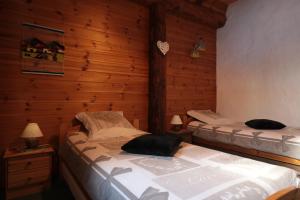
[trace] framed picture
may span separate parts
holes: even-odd
[[[64,31],[35,24],[25,23],[22,26],[23,30],[21,46],[22,68],[22,73],[40,74],[57,75],[64,75],[64,54],[65,50],[64,43]]]

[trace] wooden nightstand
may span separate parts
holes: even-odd
[[[180,136],[181,138],[182,136],[183,141],[188,143],[192,143],[192,135],[193,131],[185,129],[182,129],[178,131],[169,130],[168,129],[167,134],[175,134]]]
[[[50,186],[52,177],[53,163],[53,159],[54,151],[52,147],[48,147],[39,149],[20,152],[15,152],[10,150],[6,150],[4,156],[5,174],[5,199],[11,199],[27,195],[40,192],[46,187]]]

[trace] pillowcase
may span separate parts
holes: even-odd
[[[221,124],[219,125],[231,124],[235,122],[231,120],[223,117],[220,115],[210,110],[189,110],[188,112],[187,110],[187,115],[188,115],[198,120],[208,124]]]
[[[129,153],[140,154],[150,155],[165,156],[172,156],[176,153],[179,148],[180,143],[182,142],[182,138],[176,135],[171,134],[157,135],[151,134],[147,134],[135,138],[131,140],[127,143],[121,147],[121,149]]]
[[[206,123],[199,121],[192,121],[187,125],[193,127],[198,127],[200,125],[206,125]]]
[[[246,122],[245,123],[247,126],[256,129],[272,130],[276,130],[281,129],[286,127],[287,126],[279,122],[273,120],[265,119],[254,119]]]
[[[114,111],[103,111],[99,112],[81,112],[77,114],[76,114],[75,118],[82,122],[82,123],[88,131],[88,136],[91,137],[95,134],[100,130],[105,128],[118,127],[130,128],[134,129],[134,128],[128,120],[124,117],[123,117],[122,113]]]
[[[101,129],[94,134],[90,137],[89,136],[89,140],[104,139],[119,137],[124,137],[131,138],[145,134],[147,133],[141,130],[131,128],[117,127],[113,127],[111,128],[107,128]]]

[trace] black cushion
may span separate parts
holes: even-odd
[[[140,154],[150,155],[165,156],[173,156],[179,148],[179,146],[182,140],[181,137],[179,137],[175,135],[170,134],[156,135],[151,134],[147,134],[145,135],[139,136],[131,140],[127,143],[122,146],[121,149],[129,153]]]
[[[263,119],[254,119],[252,120],[245,122],[245,124],[249,127],[256,129],[272,130],[276,130],[281,129],[287,126],[279,122],[273,120]]]

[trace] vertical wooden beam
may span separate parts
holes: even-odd
[[[166,42],[166,12],[165,5],[160,3],[155,3],[150,6],[150,36],[149,34],[150,40],[149,48],[150,46],[149,65],[149,113],[148,122],[149,132],[156,134],[163,134],[165,131],[166,100],[166,56],[161,53],[157,47],[157,41]]]

